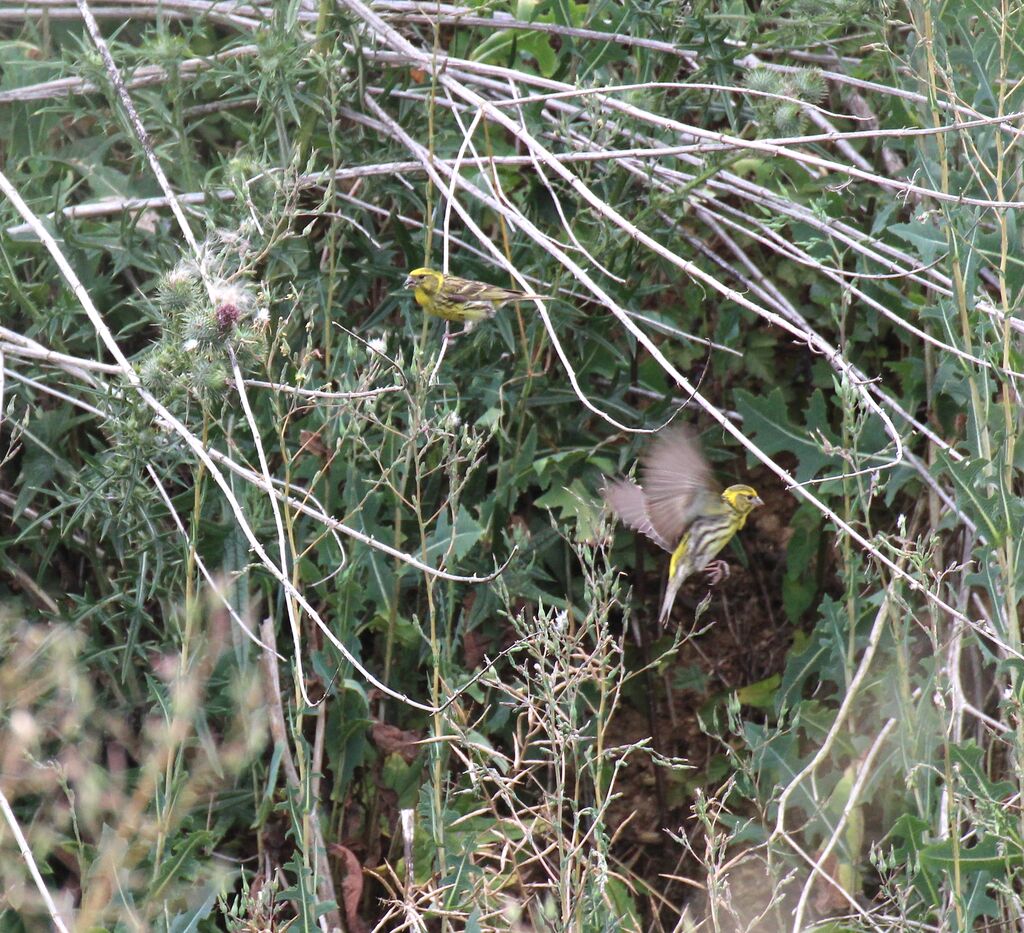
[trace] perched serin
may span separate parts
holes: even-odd
[[[533,295],[439,272],[428,268],[419,268],[411,271],[405,280],[404,287],[413,290],[415,300],[426,312],[449,321],[474,323],[492,316],[501,305],[510,301],[540,299],[546,296]]]
[[[603,489],[605,501],[626,525],[644,534],[672,554],[667,587],[658,620],[666,626],[678,589],[689,576],[703,570],[708,572],[712,584],[728,575],[728,565],[722,560],[711,561],[744,525],[750,512],[763,503],[755,490],[747,485],[732,485],[722,491],[713,478],[709,467],[692,432],[680,425],[658,434],[641,457],[640,485],[628,479],[618,479]]]

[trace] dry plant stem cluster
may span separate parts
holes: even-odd
[[[367,681],[385,694],[417,708],[433,713],[437,708],[405,697],[370,674],[338,639],[288,578],[289,552],[279,500],[312,512],[312,507],[294,500],[277,490],[246,393],[245,382],[233,354],[231,360],[234,382],[260,461],[260,475],[242,472],[268,494],[277,529],[279,561],[274,563],[257,538],[232,491],[204,444],[142,386],[132,366],[123,354],[57,244],[26,205],[6,177],[0,174],[0,186],[36,235],[45,244],[111,355],[118,363],[116,369],[163,422],[188,444],[220,489],[254,552],[285,590],[295,650],[295,684],[306,706],[314,706],[306,693],[298,609],[303,608],[342,655]],[[78,3],[95,44],[99,49],[136,134],[201,270],[203,265],[200,248],[154,154],[145,131],[86,2]],[[322,901],[336,902],[320,822],[314,812],[306,815],[305,825],[313,831],[313,845],[303,849],[313,852]],[[279,688],[271,699],[271,718],[277,743],[284,742],[286,774],[293,792],[300,784],[283,732],[283,712]],[[265,624],[261,642],[232,609],[231,618],[264,650],[269,683],[278,684],[276,662],[280,656],[273,647],[273,628]],[[94,377],[67,359],[37,347],[26,347],[15,334],[12,345],[49,362],[61,364],[94,385]],[[453,580],[471,583],[493,578],[468,578],[444,573],[386,545],[382,549],[425,570]],[[29,853],[28,863],[57,925],[63,928]],[[330,911],[320,919],[325,929],[341,926],[337,911]],[[213,579],[198,555],[193,555],[198,568],[212,585]],[[96,909],[100,895],[97,888],[85,908]],[[169,508],[171,504],[151,468],[150,474]],[[319,749],[322,756],[322,715],[318,720]],[[352,532],[371,546],[378,545],[371,537]],[[342,526],[323,515],[334,531]],[[175,512],[170,508],[177,526],[185,533]],[[99,418],[104,416],[99,409],[88,406]],[[237,466],[223,455],[217,458]],[[12,827],[21,839],[20,832],[15,822]],[[211,289],[208,279],[204,284]]]
[[[142,206],[154,206],[169,203],[163,199],[148,199],[137,204],[125,204],[117,202],[99,203],[95,205],[67,209],[70,215],[75,216],[75,212],[79,210],[83,211],[83,215],[88,215],[94,211],[99,212]],[[392,165],[371,166],[364,169],[347,169],[334,174],[336,179],[355,176],[361,173],[370,172],[402,170],[408,169],[410,164],[398,165]],[[934,343],[944,350],[962,355],[979,365],[988,366],[985,362],[962,351],[957,348],[937,341],[932,337],[918,330],[914,330],[915,334]],[[578,95],[585,92],[576,89],[555,92],[537,97],[522,98],[518,101],[496,101],[500,105],[532,99],[539,99],[547,97],[554,98],[567,95]],[[915,132],[927,132],[950,131],[959,127],[973,125],[968,123],[961,125],[957,125],[921,130],[891,131],[895,133],[905,134]],[[834,134],[829,137],[796,137],[786,142],[795,142],[825,138],[844,138],[848,136],[855,136],[860,134]],[[689,148],[685,146],[674,149],[652,150],[647,151],[652,155],[660,153],[679,153]],[[604,158],[610,159],[623,158],[629,158],[631,152],[619,153],[611,151],[604,154]],[[906,323],[892,315],[881,305],[877,309],[893,318],[898,325],[908,327]],[[726,182],[730,185],[739,183],[750,187],[749,183],[740,179],[729,177]],[[535,156],[527,157],[512,157],[507,161],[516,162],[525,160],[536,161]],[[916,278],[916,273],[912,270],[894,271],[894,274],[905,274],[912,278]],[[561,154],[553,154],[552,158],[561,160],[572,159],[571,155]],[[597,159],[602,154],[577,154]],[[1015,119],[1015,115],[1010,117],[998,118],[1000,122],[1008,121]],[[492,67],[486,67],[489,72],[498,72],[503,71]],[[201,195],[186,196],[191,199],[201,199],[205,196]],[[472,67],[473,62],[461,62],[463,66]],[[668,173],[666,169],[656,168],[657,173]],[[227,197],[229,193],[217,193],[216,197]],[[842,231],[837,230],[832,231],[842,239]],[[810,216],[803,216],[804,222],[811,222]],[[821,267],[819,263],[807,260],[817,267]],[[877,255],[872,257],[884,261],[883,257]],[[775,200],[779,200],[774,196],[764,193]],[[729,210],[728,206],[722,206],[723,210]],[[551,85],[555,82],[540,82]],[[474,159],[473,162],[479,163],[480,159]],[[986,121],[980,120],[974,123],[981,123]],[[781,208],[785,205],[774,205]],[[640,154],[645,151],[635,151]],[[809,212],[802,208],[805,214]],[[714,187],[715,181],[710,182]],[[773,235],[778,242],[777,235]],[[313,177],[307,180],[314,181]]]
[[[65,278],[75,293],[111,355],[120,362],[123,375],[139,396],[155,413],[164,424],[181,438],[204,466],[223,494],[239,527],[263,565],[295,601],[310,617],[344,658],[371,684],[394,698],[417,708],[433,712],[434,707],[417,702],[393,690],[373,676],[351,653],[323,621],[317,612],[270,557],[253,531],[236,496],[215,461],[221,462],[243,477],[251,479],[275,500],[282,495],[295,507],[315,517],[323,517],[334,528],[426,572],[457,582],[486,582],[495,577],[468,577],[451,574],[432,568],[415,558],[331,519],[314,508],[277,491],[266,481],[232,461],[227,456],[206,448],[200,440],[142,385],[130,362],[123,355],[74,271],[64,258],[57,244],[22,200],[5,175],[0,172],[0,189],[34,228],[37,235],[46,245]],[[296,661],[301,657],[301,645],[297,645]]]
[[[143,388],[131,364],[121,352],[81,283],[61,253],[56,243],[4,176],[0,174],[0,187],[19,211],[34,234],[45,244],[81,303],[98,334],[118,363],[117,369],[164,422],[181,436],[199,457],[227,498],[243,531],[256,552],[289,593],[289,606],[293,599],[306,609],[343,656],[368,678],[369,682],[395,698],[427,710],[433,709],[393,692],[370,675],[335,637],[285,577],[285,546],[282,520],[276,500],[285,495],[274,490],[267,463],[245,391],[245,381],[233,359],[235,381],[259,455],[263,477],[254,483],[268,493],[279,532],[280,566],[273,565],[244,518],[240,506],[218,470],[200,441]],[[78,7],[94,42],[99,50],[134,130],[183,233],[197,261],[202,269],[200,248],[160,166],[123,81],[88,4],[83,0],[78,0]],[[310,507],[291,499],[287,501],[314,516],[321,515],[332,527],[424,571],[454,582],[482,583],[493,580],[500,571],[484,577],[454,575],[428,566],[415,558],[334,521]],[[57,359],[57,355],[40,347],[39,351],[48,359]],[[235,471],[249,479],[254,479],[251,472],[238,467]],[[296,661],[301,666],[301,646],[296,642]],[[298,637],[297,624],[290,608],[294,635]],[[220,455],[224,462],[237,467],[228,457]],[[374,392],[394,391],[391,386]]]
[[[425,151],[415,145],[372,99],[366,99],[367,106],[379,122],[389,125],[396,139],[418,154],[435,184],[447,192],[450,200],[455,194],[455,185],[503,216],[513,228],[517,227],[560,262],[606,306],[619,317],[623,324],[682,387],[692,392],[692,388],[664,359],[605,294],[587,276],[582,269],[530,224],[527,218],[518,213],[496,192],[491,195],[455,177],[458,168],[433,162]],[[449,59],[446,70],[437,76],[438,83],[454,96],[459,96],[477,111],[466,135],[470,135],[481,110],[515,136],[530,150],[533,157],[548,166],[570,184],[580,197],[627,233],[684,270],[699,277],[699,272],[644,235],[607,205],[603,204],[567,172],[562,161],[547,155],[532,136],[500,114],[488,101],[459,85],[460,74]],[[826,848],[815,858],[805,856],[817,875],[826,879],[839,888],[822,867],[835,845],[849,815],[856,806],[872,765],[887,736],[895,726],[895,720],[889,720],[881,729],[859,767],[843,816],[835,827]],[[804,321],[791,312],[787,317],[806,337],[809,346],[821,351],[860,393],[867,406],[885,422],[898,451],[893,464],[902,460],[899,436],[892,424],[868,395],[871,380],[847,366],[839,354],[833,352],[809,329]],[[908,329],[919,338],[981,367],[996,370],[1009,387],[1020,376],[1005,362],[999,367],[945,342],[937,341],[923,330],[910,327],[854,286],[850,286],[853,295]],[[804,772],[786,786],[780,801],[777,831],[795,850],[800,848],[784,829],[787,800],[799,785],[827,755],[845,721],[843,708],[821,752]],[[912,589],[920,589],[922,585],[901,566],[881,554],[804,489],[802,493],[897,577],[909,583]],[[411,50],[402,37],[390,33],[356,0],[352,0],[347,5],[358,12],[393,48],[414,58],[418,67],[429,68],[429,63],[423,55]],[[873,659],[873,650],[869,650],[861,660],[855,681],[846,697],[845,711],[858,695],[857,685],[863,681]],[[948,294],[950,282],[933,283],[927,268],[900,270],[895,274],[912,276],[928,285]],[[735,293],[720,287],[720,292],[779,326],[784,326],[782,321]],[[931,591],[924,594],[938,607],[960,622],[971,624],[961,611]],[[732,431],[741,442],[779,475],[793,485],[790,478],[736,431]],[[806,907],[812,879],[808,879],[801,893],[793,929],[799,929]],[[728,430],[732,428],[721,415],[694,391],[692,396]],[[871,637],[871,645],[877,645],[887,612],[879,612]],[[841,273],[824,268],[808,256],[800,256],[801,261],[823,271],[838,281],[842,279]],[[1017,647],[996,636],[1004,656],[1021,657]],[[978,205],[989,207],[1014,207],[1016,203],[986,199],[974,199]],[[919,195],[935,195],[935,191],[921,189],[917,186],[904,186],[902,191]],[[487,244],[470,222],[467,213],[461,212],[468,228],[476,233],[485,249]],[[809,164],[832,170],[837,166],[822,161],[806,160]],[[924,431],[937,445],[950,450],[949,446],[928,431]],[[495,260],[515,276],[515,270],[508,266],[495,251]],[[990,637],[997,634],[993,627],[977,624]],[[868,177],[869,173],[847,169],[847,173],[855,177]],[[843,892],[856,912],[864,912]],[[542,317],[550,332],[550,324],[541,307]],[[941,191],[938,201],[948,200],[949,196]],[[716,288],[715,281],[704,278],[706,284]],[[458,62],[459,66],[472,70],[468,63]],[[922,427],[907,416],[914,428]],[[847,478],[858,475],[855,471],[846,473]],[[448,177],[447,185],[437,172]],[[897,406],[893,405],[899,414],[907,415]],[[926,472],[918,460],[919,472]],[[930,483],[934,491],[939,492],[935,483]],[[949,495],[943,495],[944,500],[950,504]],[[563,365],[568,365],[561,353]]]
[[[824,218],[726,169],[702,179],[703,155],[713,152],[748,152],[787,161],[821,177],[832,175],[942,204],[978,206],[1001,213],[1024,205],[1007,197],[975,198],[879,175],[848,143],[864,136],[942,135],[991,124],[1013,145],[1021,139],[1020,114],[985,116],[959,104],[932,102],[951,122],[923,129],[836,132],[829,119],[839,116],[810,106],[804,110],[822,133],[775,139],[749,140],[703,130],[617,100],[615,94],[638,85],[585,90],[491,65],[452,58],[412,42],[393,23],[448,23],[539,30],[586,40],[641,46],[692,61],[694,54],[665,43],[482,16],[443,4],[426,14],[418,4],[341,0],[366,29],[364,57],[382,67],[416,67],[428,73],[444,95],[434,101],[458,119],[464,139],[456,159],[441,159],[411,137],[389,112],[378,88],[366,87],[364,111],[344,114],[403,146],[413,159],[300,176],[295,183],[304,186],[413,171],[422,172],[446,199],[442,235],[446,267],[453,213],[479,245],[464,244],[511,274],[528,291],[531,286],[484,233],[460,198],[485,206],[547,253],[595,303],[608,310],[676,385],[784,483],[823,514],[904,586],[961,626],[972,626],[998,645],[1004,657],[1023,657],[1018,645],[998,634],[1011,627],[968,618],[965,601],[954,605],[937,577],[934,586],[880,549],[755,445],[671,363],[645,329],[665,327],[618,305],[582,262],[600,267],[596,258],[585,254],[562,215],[568,245],[554,241],[502,195],[495,172],[486,191],[463,176],[462,169],[531,164],[546,185],[548,172],[613,227],[697,282],[787,333],[829,364],[839,379],[884,426],[890,443],[861,469],[845,468],[844,478],[873,474],[908,461],[967,529],[978,531],[918,457],[904,447],[905,434],[920,435],[955,461],[963,456],[899,404],[881,381],[854,366],[806,321],[739,244],[737,234],[841,284],[847,294],[920,341],[1003,380],[1006,391],[1019,400],[1018,378],[1007,352],[997,364],[909,323],[869,295],[859,283],[872,278],[907,278],[936,296],[953,297],[958,284],[934,267],[921,267],[909,256],[841,222]],[[222,493],[253,552],[285,592],[297,662],[296,683],[306,702],[299,611],[305,612],[366,681],[394,699],[435,715],[455,697],[425,705],[394,690],[359,665],[289,578],[290,549],[282,507],[443,580],[481,584],[496,577],[451,575],[329,517],[309,492],[273,476],[247,395],[247,388],[269,389],[321,401],[375,397],[401,388],[375,385],[355,394],[307,390],[244,378],[233,360],[234,382],[260,463],[254,471],[205,444],[144,388],[56,243],[2,174],[0,188],[26,221],[9,234],[34,234],[46,245],[116,365],[59,354],[8,329],[0,328],[0,355],[52,365],[93,387],[121,377],[192,452]],[[228,191],[177,195],[169,187],[127,91],[164,80],[165,70],[151,65],[124,81],[98,29],[97,17],[152,15],[152,8],[133,3],[93,7],[46,0],[25,11],[0,11],[0,17],[39,14],[83,17],[164,196],[146,199],[112,199],[65,209],[65,220],[170,206],[196,259],[201,258],[182,206],[235,197]],[[657,190],[684,195],[724,250],[716,253],[696,236],[688,241],[737,284],[731,288],[628,220],[570,170],[578,163],[598,163],[623,170]],[[828,757],[868,676],[891,606],[887,599],[880,608],[842,705],[821,747],[809,763],[781,792],[775,833],[806,860],[812,871],[801,891],[794,930],[803,918],[815,876],[840,890],[854,912],[867,916],[824,868],[895,720],[884,722],[859,765],[846,808],[822,851],[806,854],[785,827],[789,800]],[[823,263],[781,236],[758,216],[758,208],[806,223],[882,272],[853,274]],[[606,148],[564,128],[563,119],[581,112],[574,100],[588,94],[609,120],[620,119],[671,135],[671,141],[630,130],[632,148]],[[199,13],[243,31],[255,30],[272,13],[267,4],[173,2],[160,5],[166,16],[193,17]],[[276,554],[258,539],[224,473],[232,472],[269,497],[276,528]],[[588,397],[542,301],[537,310],[580,403],[617,430],[632,431]],[[263,651],[269,679],[278,685],[270,721],[276,742],[286,740],[272,628],[259,639],[219,595],[234,620]],[[474,136],[485,120],[516,138],[526,155],[485,158],[476,151]],[[1,93],[0,102],[97,92],[90,82],[67,79]],[[899,96],[917,105],[929,104],[928,97],[826,71],[826,78],[840,86]],[[417,911],[436,908],[435,889],[417,906],[411,896],[395,904],[393,913],[410,929],[426,928]],[[513,116],[519,106],[541,102],[551,131],[540,138]],[[243,46],[218,56],[181,63],[178,77],[187,79],[220,60],[256,54],[256,46]],[[557,877],[551,849],[525,824],[518,827],[535,850],[530,856]],[[103,419],[104,411],[31,379],[30,383]],[[1004,291],[1002,305],[991,310],[1006,335],[1015,327]],[[501,787],[509,812],[521,814],[515,781]],[[845,161],[826,158],[802,147],[833,143]],[[188,536],[151,467],[149,473],[182,535]],[[312,2],[299,3],[298,21],[312,24],[319,14]],[[1003,727],[972,707],[958,692],[956,708]],[[296,767],[289,754],[284,759],[289,786],[298,786]],[[5,365],[0,376],[0,402],[5,378],[28,379]],[[374,205],[341,193],[341,199],[371,211]],[[218,594],[210,569],[197,560],[198,569]],[[32,873],[50,909],[52,903],[36,870]],[[580,853],[562,850],[557,857],[567,864]],[[959,685],[958,659],[951,655],[954,685]],[[18,835],[5,800],[0,800],[7,821]],[[722,85],[699,85],[717,90],[750,93]],[[528,83],[538,93],[520,94],[519,85]],[[561,890],[561,908],[567,913],[572,907]],[[533,730],[542,717],[531,705]],[[752,54],[743,64],[764,65]]]
[[[299,498],[277,488],[279,480],[246,468],[225,454],[205,445],[139,384],[131,364],[122,355],[123,366],[119,369],[166,425],[182,437],[208,470],[224,494],[240,527],[264,565],[297,603],[305,610],[339,651],[371,684],[393,698],[425,711],[436,712],[435,707],[420,703],[392,690],[367,671],[327,627],[303,595],[296,590],[281,569],[266,553],[251,528],[240,505],[217,466],[221,465],[265,492],[274,503],[282,501],[296,511],[317,519],[330,531],[339,532],[427,573],[452,582],[483,583],[495,579],[507,563],[488,576],[464,576],[437,569],[410,555],[346,525],[325,513],[308,491],[292,485],[287,488],[300,494]],[[59,256],[59,248],[10,185],[6,177],[0,174],[0,187],[33,226],[36,233],[48,247],[53,244],[51,254]],[[116,349],[116,345],[74,273],[65,262],[57,261],[80,300],[89,302],[90,316],[108,347]],[[100,417],[105,416],[101,410],[88,406],[90,411]],[[84,405],[80,400],[68,399],[80,407]],[[117,359],[121,351],[110,350]],[[238,385],[245,385],[236,374]]]
[[[569,89],[541,96],[544,96],[554,98],[561,96],[573,95],[581,93],[579,90]],[[622,154],[613,153],[608,154],[608,158],[627,158],[629,154]],[[520,98],[519,100],[507,101],[504,103],[515,103],[530,99],[538,99],[536,98]],[[945,345],[941,345],[943,349],[946,349],[954,352],[958,352],[956,348]],[[164,203],[174,204],[173,198],[169,196]],[[460,65],[467,67],[471,66],[471,62],[460,62]],[[487,70],[491,72],[502,71],[489,66]],[[972,362],[981,364],[983,362],[976,358],[972,358]],[[537,157],[531,154],[528,158],[532,161],[536,161]],[[393,167],[389,166],[380,166],[379,169],[385,170]],[[910,271],[904,271],[901,273],[912,275],[916,273]],[[1014,118],[1012,117],[1008,117],[999,119],[1008,121]],[[736,179],[729,179],[729,184],[733,183]],[[657,150],[652,150],[650,154],[654,154],[658,152]],[[545,157],[548,158],[559,159],[558,155],[553,157]],[[477,158],[471,161],[478,162],[482,161]],[[812,139],[816,137],[803,137],[806,139]],[[789,140],[792,141],[803,141],[803,139],[798,139],[796,140]],[[241,50],[232,50],[237,54]],[[929,195],[934,195],[934,192],[928,192]],[[672,152],[672,150],[664,150],[664,152]],[[545,82],[548,84],[554,84],[554,82]],[[560,158],[565,159],[564,154]],[[864,379],[859,374],[858,375],[859,378]],[[193,196],[198,198],[203,196]],[[689,129],[685,127],[681,129]],[[949,128],[941,128],[945,130]],[[834,136],[837,134],[830,134]],[[841,136],[844,134],[838,134]],[[179,220],[181,219],[179,214]],[[926,337],[929,335],[923,335]]]
[[[744,446],[790,487],[795,489],[882,564],[946,612],[970,625],[982,625],[967,618],[939,595],[899,567],[806,488],[799,488],[794,478],[749,440],[666,359],[662,352],[582,267],[538,230],[524,215],[458,176],[455,180],[460,188],[503,216],[513,227],[521,230],[567,269],[603,306],[608,307],[669,376]],[[850,371],[849,365],[835,349],[817,343],[815,334],[801,333],[792,324],[720,283],[633,226],[628,220],[590,191],[522,128],[487,100],[458,82],[458,67],[474,64],[461,61],[453,69],[450,58],[444,61],[445,68],[437,76],[438,84],[485,113],[524,143],[537,159],[562,177],[594,209],[662,257],[734,301],[809,342],[855,386],[868,407],[882,418],[899,453],[891,465],[902,461],[902,444],[899,432]],[[360,16],[389,46],[400,51],[402,61],[430,71],[435,65],[430,54],[417,49],[358,0],[350,0],[345,5]],[[365,103],[375,119],[387,125],[403,144],[420,155],[426,171],[442,191],[448,187],[436,170],[445,168],[430,163],[429,154],[405,133],[370,96]],[[471,217],[456,203],[455,208],[486,250],[489,244],[496,262],[512,274],[525,286],[525,282],[473,222]],[[581,393],[569,360],[560,352],[559,356],[582,403],[614,424],[614,420],[599,410]],[[558,353],[559,344],[541,303],[537,306]],[[651,115],[653,123],[670,123],[684,132],[691,129]],[[385,60],[388,53],[376,53],[376,57]],[[492,65],[480,70],[500,71]]]
[[[732,194],[739,192],[747,195],[755,204],[821,228],[828,235],[834,235],[841,240],[849,237],[849,228],[834,221],[826,225],[812,215],[806,208],[791,204],[763,189],[758,189],[745,180],[723,171],[719,180],[708,179],[708,188],[719,188]],[[507,81],[515,74],[519,79],[547,86],[565,87],[549,80],[523,75],[489,65],[448,58],[441,63],[446,72],[490,89],[498,88],[502,85],[489,79],[481,79],[479,74],[505,74]],[[1000,371],[998,367],[949,343],[941,341],[896,315],[880,303],[856,290],[855,295],[864,298],[870,306],[896,325],[907,330],[916,337],[940,349],[981,367]],[[639,163],[634,164],[627,158],[622,163],[629,171],[646,180],[649,173],[653,173],[661,190],[670,190],[660,181],[663,177],[674,181],[684,195],[693,184],[693,176],[656,164],[647,167]],[[873,247],[867,245],[868,238],[854,231],[857,237],[848,244],[873,260],[882,261]],[[775,233],[768,232],[774,243],[769,246],[785,256],[792,248]],[[767,309],[759,309],[755,304],[739,302],[764,317],[772,323],[780,325]],[[913,268],[901,270],[889,262],[889,266],[895,270],[894,275],[904,275],[908,278],[918,280],[920,274]],[[798,327],[800,341],[807,340],[812,350],[818,345],[812,332],[810,340]],[[808,257],[806,263],[814,268],[829,271],[822,264]],[[575,116],[578,109],[562,103],[560,108]],[[1008,370],[1001,373],[1018,379],[1022,374]],[[590,142],[576,137],[578,145],[588,146]],[[767,229],[762,222],[749,221],[752,225]],[[704,278],[705,282],[712,288],[716,287],[715,281]],[[378,53],[377,58],[388,61],[386,53]],[[732,298],[734,293],[724,289],[723,293]],[[724,211],[734,210],[725,205],[720,205]],[[557,156],[549,153],[549,158],[557,161]],[[451,62],[459,62],[453,68]],[[826,349],[825,356],[832,351]],[[629,224],[624,229],[629,232]]]

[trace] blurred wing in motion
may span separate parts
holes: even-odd
[[[641,480],[646,516],[657,535],[670,544],[668,549],[672,550],[681,539],[686,529],[698,514],[708,493],[717,494],[718,489],[692,430],[684,426],[677,426],[661,432],[641,457]]]
[[[606,502],[624,524],[650,538],[661,547],[670,552],[675,546],[658,533],[648,516],[647,507],[647,500],[642,489],[632,481],[627,479],[619,479],[604,488],[603,495]]]

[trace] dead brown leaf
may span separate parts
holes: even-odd
[[[361,863],[355,854],[345,846],[337,843],[328,845],[329,852],[339,860],[341,871],[340,892],[347,933],[365,933],[367,926],[359,914],[359,908],[364,886],[364,882]]]
[[[418,743],[421,737],[418,733],[410,730],[403,730],[390,724],[377,722],[371,727],[371,740],[384,754],[399,753],[407,763],[412,763],[419,753]]]

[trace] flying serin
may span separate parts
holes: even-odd
[[[626,525],[646,535],[671,554],[668,584],[659,615],[661,624],[666,626],[678,589],[689,576],[703,570],[708,572],[712,585],[728,575],[728,565],[722,560],[711,561],[744,525],[750,512],[764,503],[754,489],[747,485],[732,485],[722,491],[713,478],[709,467],[691,430],[679,425],[657,435],[640,459],[640,485],[628,479],[617,479],[603,490],[605,501]]]

